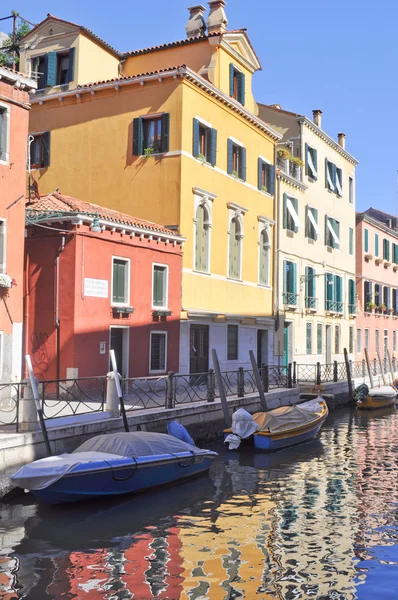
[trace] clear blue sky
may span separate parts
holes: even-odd
[[[391,0],[334,0],[330,2],[314,0],[275,2],[271,0],[228,0],[226,10],[230,29],[245,27],[264,69],[254,75],[254,92],[257,100],[267,103],[279,103],[282,107],[311,117],[314,107],[323,110],[323,129],[335,140],[339,131],[347,134],[346,147],[360,162],[357,172],[357,211],[372,205],[397,214],[396,186],[398,163],[397,141],[398,137],[397,108],[398,91],[396,29],[398,21],[398,2]],[[195,0],[131,0],[115,3],[98,0],[41,0],[35,3],[30,0],[1,0],[0,16],[6,16],[11,9],[19,11],[21,15],[36,23],[44,19],[49,12],[57,16],[86,26],[119,50],[125,51],[184,38],[189,6],[195,4]],[[388,156],[379,156],[379,147],[389,148]],[[0,30],[7,29],[3,21]]]

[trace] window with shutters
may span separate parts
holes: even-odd
[[[367,328],[365,329],[364,344],[364,349],[365,347],[368,351],[369,349],[369,329]]]
[[[354,182],[352,177],[349,177],[349,202],[350,204],[354,204]]]
[[[380,351],[380,342],[379,331],[377,328],[375,331],[375,343],[376,351]]]
[[[263,226],[263,228],[260,232],[259,251],[259,285],[269,285],[269,273],[270,257],[271,249],[269,228],[267,226]]]
[[[130,278],[130,260],[125,258],[117,257],[112,257],[112,306],[129,306],[130,294],[129,286]]]
[[[69,60],[70,62],[69,52],[64,53],[57,53],[57,76],[56,85],[63,85],[69,82],[68,78],[69,70]]]
[[[283,278],[283,303],[288,306],[296,307],[298,303],[297,284],[297,270],[296,263],[289,261],[284,261],[283,264],[284,271]]]
[[[153,285],[152,308],[167,308],[168,304],[168,265],[153,264]]]
[[[169,113],[164,113],[155,117],[140,117],[133,120],[133,155],[142,156],[150,156],[153,154],[169,152]]]
[[[246,180],[246,149],[241,145],[237,143],[231,139],[228,139],[228,174],[232,175],[233,177],[238,178],[244,181]]]
[[[340,197],[343,195],[343,191],[342,174],[342,169],[336,167],[335,187],[336,194]]]
[[[325,244],[331,248],[340,249],[340,222],[333,218],[326,215],[325,218]]]
[[[362,351],[362,331],[359,327],[357,330],[357,352],[359,355]],[[367,330],[365,330],[365,335]],[[366,335],[365,336],[366,338]]]
[[[305,269],[305,305],[306,309],[315,311],[317,309],[316,286],[316,272],[314,268],[307,266]]]
[[[389,350],[388,341],[388,330],[386,329],[384,329],[384,343],[383,350],[385,358],[387,354],[387,352],[388,348]]]
[[[348,311],[350,315],[352,315],[356,314],[356,287],[355,280],[351,279],[350,278],[348,282],[349,288],[349,296],[348,300],[349,302],[348,307]]]
[[[336,191],[336,166],[331,162],[327,159],[325,159],[325,185],[327,189],[333,192]]]
[[[379,257],[379,235],[375,233],[375,248],[374,246],[375,257]]]
[[[398,264],[398,244],[394,243],[392,243],[392,261],[394,264]]]
[[[344,304],[342,300],[343,296],[342,281],[342,277],[330,273],[326,273],[325,282],[325,310],[329,312],[343,313]]]
[[[317,326],[317,354],[320,355],[323,353],[323,325],[320,323],[318,323]]]
[[[6,221],[2,220],[0,220],[0,273],[5,273],[6,271]]]
[[[283,227],[289,231],[297,233],[302,224],[301,223],[298,213],[298,199],[295,198],[285,193],[284,192],[283,199]]]
[[[75,47],[68,49],[70,50],[57,52],[53,51],[48,53],[44,56],[44,82],[42,79],[42,85],[51,87],[68,84],[74,80]],[[38,56],[39,59],[38,68],[42,68],[39,64],[43,64]]]
[[[230,62],[230,96],[239,102],[243,105],[245,104],[245,75],[240,71]]]
[[[193,156],[203,161],[215,166],[216,161],[217,131],[210,126],[205,124],[198,118],[193,118]]]
[[[8,105],[0,103],[0,164],[9,164],[10,130],[10,108]]]
[[[275,187],[275,170],[274,166],[270,163],[259,157],[258,162],[258,189],[262,191],[271,195],[274,195]]]
[[[388,313],[391,307],[391,295],[390,288],[386,286],[384,286],[383,291],[383,302],[384,308]]]
[[[307,204],[306,209],[306,238],[316,241],[320,232],[318,225],[318,210]]]
[[[396,316],[398,315],[398,290],[394,288],[392,290],[392,303],[393,315]]]
[[[306,325],[306,354],[311,356],[312,352],[312,323],[307,322]]]
[[[381,313],[382,295],[382,286],[379,284],[375,284],[374,289],[375,287],[374,297],[375,311],[379,313],[380,311]]]
[[[239,330],[238,325],[227,325],[227,360],[238,360],[238,338]]]
[[[354,232],[353,228],[350,227],[349,230],[349,253],[352,257],[354,253]]]
[[[336,355],[340,353],[340,325],[335,325],[335,347],[334,351]]]
[[[210,214],[206,203],[201,203],[197,208],[195,222],[195,270],[206,273],[209,272],[209,254],[210,232]]]
[[[150,373],[159,373],[167,371],[167,332],[152,331],[150,334]]]
[[[235,279],[241,279],[241,247],[243,235],[242,234],[242,226],[238,216],[232,218],[230,223],[229,240],[229,267],[228,274],[230,278]]]
[[[349,329],[349,347],[348,351],[351,355],[353,353],[354,349],[354,327],[350,326]]]
[[[310,179],[317,180],[318,176],[317,165],[317,150],[305,143],[305,170],[306,174]]]
[[[37,82],[38,90],[45,89],[46,73],[46,59],[45,55],[40,55],[42,56],[37,56],[32,59],[31,64],[31,77]]]
[[[364,228],[364,252],[367,253],[369,252],[369,230],[366,228]]]
[[[50,166],[50,132],[46,132],[39,134],[31,134],[34,138],[30,145],[30,167],[34,169],[37,168],[44,168]]]
[[[389,261],[390,259],[390,244],[389,240],[385,239],[383,239],[383,258],[385,261]]]
[[[372,283],[368,281],[364,281],[364,303],[365,311],[368,312],[372,312],[373,308],[373,298],[372,287]]]

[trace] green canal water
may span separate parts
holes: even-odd
[[[346,409],[330,414],[317,440],[270,456],[249,451],[227,452],[221,444],[212,447],[220,453],[208,475],[167,489],[122,499],[75,506],[49,508],[37,505],[29,495],[0,506],[0,599],[59,599],[112,600],[131,599],[203,600],[266,599],[373,600],[398,598],[398,416],[395,409],[376,414],[360,414]]]

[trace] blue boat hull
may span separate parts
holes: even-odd
[[[183,458],[166,462],[157,462],[153,464],[139,465],[134,464],[104,468],[81,472],[70,473],[44,489],[32,491],[39,500],[48,504],[56,504],[73,502],[101,497],[129,494],[139,492],[190,477],[208,471],[215,455],[206,455],[193,462]]]
[[[282,449],[308,441],[314,438],[318,433],[323,423],[320,424],[309,430],[298,434],[284,437],[274,437],[256,434],[253,435],[255,448],[259,450],[270,451],[270,452]]]

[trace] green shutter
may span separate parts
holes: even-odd
[[[332,220],[332,224],[331,222],[334,231],[336,235],[339,240],[340,241],[340,224],[337,220],[333,219]],[[341,242],[339,242],[339,244],[333,240],[333,247],[336,248],[340,248],[341,244]]]
[[[47,56],[46,80],[46,85],[51,87],[56,85],[57,67],[57,52],[50,52],[45,56]]]
[[[46,167],[50,166],[50,132],[48,131],[43,134],[42,138],[43,142],[43,158],[42,167]]]
[[[236,220],[232,219],[230,228],[229,253],[229,276],[233,278],[239,278],[239,241],[237,237],[237,227]]]
[[[349,254],[352,255],[353,255],[353,228],[350,227],[349,230]]]
[[[240,151],[240,170],[239,177],[244,181],[246,181],[246,148],[241,146]]]
[[[153,305],[161,307],[165,306],[164,289],[164,280],[166,273],[166,269],[162,267],[155,266],[153,274]]]
[[[286,193],[284,193],[283,196],[283,228],[286,229],[287,229],[287,197],[288,197]]]
[[[329,162],[327,158],[325,160],[325,187],[328,189],[330,189],[328,181],[328,168]]]
[[[375,234],[375,257],[378,257],[379,255],[379,235],[377,234]]]
[[[336,184],[336,165],[332,163],[332,177],[331,177],[335,192],[337,191]]]
[[[262,190],[262,178],[263,160],[260,158],[258,158],[258,189],[261,190]],[[1,132],[1,128],[0,130]]]
[[[237,99],[243,106],[245,103],[245,76],[244,74],[239,72],[237,75]]]
[[[193,156],[198,158],[199,154],[199,122],[198,120],[194,118],[193,121]]]
[[[305,207],[305,237],[310,237],[310,223],[308,215],[309,209],[307,204]]]
[[[308,148],[308,144],[306,142],[305,144],[305,174],[307,175],[309,174],[308,159],[308,152],[309,152]]]
[[[127,263],[118,259],[114,259],[113,264],[113,302],[118,303],[125,303],[126,299],[125,288],[125,270],[127,267]]]
[[[306,298],[309,297],[310,281],[310,276],[309,278],[310,270],[311,268],[307,266],[305,268],[305,296]]]
[[[169,132],[170,114],[168,113],[164,113],[161,117],[161,152],[164,153],[169,151]]]
[[[75,57],[75,49],[73,46],[69,51],[69,57],[68,78],[68,83],[74,81],[74,77]]]
[[[229,86],[229,94],[232,98],[233,97],[234,91],[234,78],[235,68],[233,64],[231,63],[230,62],[229,69],[229,79],[230,77]]]
[[[312,212],[313,216],[316,223],[318,224],[318,210],[314,208],[313,207]],[[318,237],[318,235],[316,231],[314,231],[314,240],[316,241]]]
[[[315,180],[318,179],[318,173],[317,156],[317,150],[315,149],[313,149],[313,161],[316,173],[317,174],[313,177]]]
[[[328,233],[328,227],[327,222],[328,224],[328,218],[329,218],[326,214],[325,217],[325,245],[327,245],[328,235],[330,236],[330,233]]]
[[[335,298],[337,302],[342,302],[342,277],[340,276],[335,276]]]
[[[210,141],[209,155],[208,159],[211,165],[214,166],[216,165],[217,142],[217,130],[215,129],[211,129],[209,133]]]
[[[364,252],[367,253],[368,253],[369,249],[369,235],[368,229],[364,229]]]
[[[273,165],[268,165],[269,181],[268,188],[268,192],[272,195],[274,196],[275,192],[275,166]]]
[[[228,153],[227,160],[227,173],[231,175],[233,171],[233,155],[232,157],[233,151],[233,144],[232,140],[228,139],[227,146]]]
[[[291,198],[291,201],[293,206],[295,210],[297,215],[298,215],[298,199],[294,198]],[[298,228],[295,223],[294,225],[294,229],[293,229],[296,234],[298,232]]]
[[[296,263],[291,262],[293,263],[291,263],[292,278],[291,279],[293,295],[297,293],[297,286],[296,267]]]
[[[283,293],[286,293],[287,291],[287,287],[288,263],[285,259],[283,262]]]
[[[143,118],[135,118],[133,121],[133,136],[132,151],[132,155],[139,156],[143,154]]]

